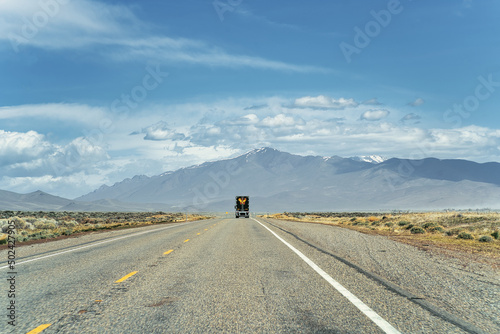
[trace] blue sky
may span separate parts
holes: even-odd
[[[260,1],[254,0],[116,1],[61,0],[18,1],[0,1],[0,189],[22,192],[41,190],[67,197],[74,197],[138,174],[152,175],[206,161],[231,157],[257,147],[268,146],[292,153],[331,156],[377,155],[405,158],[460,158],[483,162],[500,160],[500,2],[491,0],[409,1]]]

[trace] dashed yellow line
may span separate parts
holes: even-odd
[[[191,239],[187,239],[183,242],[185,243],[189,241]]]
[[[34,329],[28,332],[27,334],[35,334],[40,333],[44,330],[50,326],[52,325],[50,324],[44,324],[42,325],[41,325]]]
[[[202,233],[197,233],[197,235],[200,235]]]
[[[163,255],[167,255],[171,253],[172,251],[173,253],[173,249],[171,249],[163,253]]]
[[[124,281],[137,273],[139,271],[135,271],[133,272],[132,272],[128,274],[120,279],[116,281],[115,282],[115,283],[119,283]]]
[[[203,229],[206,231],[208,231],[208,229]]]

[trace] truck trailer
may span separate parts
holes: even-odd
[[[235,214],[235,218],[243,217],[245,218],[249,218],[249,196],[236,196]]]

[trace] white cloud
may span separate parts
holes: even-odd
[[[417,98],[416,100],[408,104],[411,106],[416,107],[421,105],[425,103],[424,99],[420,98]]]
[[[268,127],[289,127],[294,126],[298,124],[304,124],[304,122],[301,118],[297,120],[290,116],[288,116],[284,114],[278,114],[280,115],[273,116],[269,116],[263,119],[260,123],[261,126]]]
[[[338,110],[353,107],[357,107],[358,103],[351,98],[349,99],[342,98],[336,99],[322,95],[320,95],[315,97],[307,96],[296,99],[293,105],[294,107],[303,108],[315,108],[336,109]]]
[[[363,113],[360,117],[361,120],[376,121],[378,121],[388,116],[391,113],[387,110],[383,109],[378,109],[380,110],[369,110]]]
[[[414,113],[410,113],[408,114],[407,114],[400,119],[400,122],[405,124],[409,123],[418,124],[421,118],[422,117]]]
[[[223,123],[227,124],[236,125],[246,125],[257,124],[259,121],[259,117],[255,114],[248,114],[233,120],[232,119],[224,121]]]
[[[185,139],[185,135],[169,128],[167,123],[163,121],[159,121],[159,122],[142,129],[141,133],[145,134],[144,139],[147,140],[159,141],[166,140],[181,140]],[[136,132],[132,134],[137,134]]]
[[[19,162],[25,162],[36,158],[53,150],[53,146],[44,139],[44,136],[34,131],[29,131],[25,133],[0,130],[0,165],[4,165]]]
[[[103,47],[100,52],[116,60],[142,60],[196,64],[221,67],[244,67],[282,71],[303,72],[330,72],[329,69],[306,65],[298,65],[251,56],[230,54],[223,50],[201,41],[186,38],[151,35],[147,24],[138,19],[130,8],[123,5],[114,5],[90,0],[70,1],[51,1],[55,6],[44,6],[45,1],[27,1],[5,0],[0,3],[0,40],[17,51],[24,46],[31,46],[51,50],[76,49],[97,52],[93,47]]]
[[[383,104],[379,102],[377,98],[373,98],[362,102],[362,104],[367,105],[381,105]]]
[[[0,107],[0,119],[24,119],[23,122],[29,121],[35,119],[46,119],[56,120],[59,122],[76,122],[83,124],[90,125],[94,127],[98,126],[100,121],[106,118],[106,109],[101,107],[95,107],[79,104],[53,103],[49,103],[47,104],[19,105],[20,106],[6,106]]]
[[[35,131],[20,132],[0,130],[0,189],[25,192],[39,189],[63,196],[74,197],[91,191],[103,183],[110,184],[139,174],[154,175],[205,161],[224,158],[256,147],[269,146],[294,153],[308,152],[324,156],[336,155],[345,156],[377,154],[390,157],[413,158],[435,157],[440,158],[463,158],[482,162],[500,159],[500,130],[474,126],[452,129],[425,129],[398,119],[416,120],[416,116],[390,108],[395,123],[383,118],[390,114],[388,110],[366,110],[369,106],[360,105],[355,109],[356,115],[350,110],[335,112],[348,116],[340,120],[331,118],[331,114],[312,110],[300,113],[283,98],[272,97],[260,99],[229,99],[206,103],[165,105],[128,115],[126,120],[115,123],[115,130],[105,134],[103,140],[84,139],[80,131],[74,132],[72,138],[61,139]],[[17,110],[27,119],[31,115],[38,115],[37,123],[46,124],[42,113],[35,110],[37,106],[20,106]],[[111,115],[105,109],[80,106],[74,110],[87,110],[105,118]],[[65,117],[63,111],[66,106],[48,108],[41,104],[42,110],[60,110],[54,114],[47,114],[47,119]],[[267,105],[267,108],[244,110],[248,105]],[[359,113],[363,113],[364,119],[379,120],[376,122],[359,122]],[[164,122],[166,108],[173,114]],[[186,136],[181,140],[174,140],[180,134]],[[142,129],[134,135],[128,135],[136,129]],[[82,128],[88,124],[76,122]],[[11,122],[14,114],[9,108]],[[84,116],[83,111],[74,120]]]

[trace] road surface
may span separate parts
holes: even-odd
[[[498,323],[491,319],[475,324],[433,304],[420,304],[411,298],[418,298],[383,282],[384,278],[364,271],[344,258],[339,258],[307,232],[310,227],[288,233],[287,223],[253,219],[218,219],[153,226],[95,234],[53,242],[17,248],[15,284],[16,326],[9,326],[6,309],[11,299],[7,298],[8,271],[6,250],[2,252],[1,272],[5,286],[1,298],[5,315],[0,326],[0,333],[140,333],[439,333],[496,332]],[[327,226],[311,224],[315,234],[326,235],[336,231]]]

